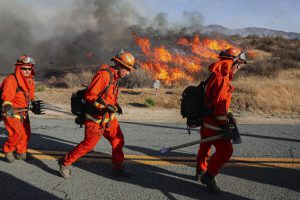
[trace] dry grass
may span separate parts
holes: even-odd
[[[280,72],[276,78],[272,78],[252,76],[239,77],[236,81],[233,82],[235,89],[232,100],[232,110],[238,112],[249,111],[255,113],[290,114],[300,115],[300,69],[291,69]],[[157,90],[150,88],[138,88],[132,89],[120,88],[119,103],[123,106],[127,105],[137,107],[146,107],[145,102],[146,99],[153,99],[156,105],[148,109],[166,108],[171,109],[180,109],[180,104],[181,94],[184,88],[185,87],[179,87],[175,88],[162,88]],[[37,92],[36,96],[52,104],[70,104],[71,93],[81,88],[79,87],[69,89],[62,89],[48,88],[41,92]]]
[[[241,110],[245,110],[257,112],[274,113],[280,113],[285,114],[289,113],[296,114],[300,114],[300,74],[300,70],[297,69],[281,71],[276,78],[257,77],[253,76],[240,78],[236,81],[234,83],[236,90],[233,96],[233,100],[232,104],[235,109]]]
[[[40,92],[36,92],[35,94],[37,98],[45,101],[48,103],[55,105],[59,105],[63,104],[70,105],[70,102],[71,94],[79,89],[79,88],[68,89],[56,88],[46,88],[44,91]]]
[[[119,103],[122,105],[129,105],[137,107],[146,107],[145,102],[146,99],[153,99],[155,102],[155,108],[159,107],[168,108],[179,108],[182,89],[159,89],[156,94],[155,89],[145,88],[130,89],[120,88]],[[48,88],[41,92],[36,92],[36,96],[40,99],[44,100],[52,104],[65,104],[70,105],[70,98],[72,93],[81,88],[76,88],[69,89],[63,88]]]
[[[72,88],[79,87],[82,85],[89,85],[94,75],[95,74],[88,70],[84,71],[82,71],[78,73],[69,72],[60,77],[52,76],[48,79],[47,79],[45,83],[50,87],[57,88]]]
[[[127,89],[123,88],[122,90],[121,88],[121,93],[119,99],[120,104],[125,105],[130,105],[140,107],[146,107],[145,104],[145,100],[148,99],[153,99],[155,103],[155,107],[171,108],[170,109],[176,108],[178,109],[180,107],[181,89],[159,89],[158,88],[157,93],[155,89],[147,88]]]
[[[291,69],[280,72],[276,78],[260,77],[255,76],[241,77],[233,83],[236,89],[233,95],[232,102],[232,109],[235,111],[249,111],[257,113],[264,112],[264,113],[283,114],[300,114],[300,69]],[[159,89],[156,95],[155,89],[122,89],[120,97],[120,104],[130,105],[143,106],[145,99],[150,98],[154,99],[156,104],[155,107],[161,107],[173,109],[180,109],[180,104],[181,94],[184,88],[185,87],[177,87],[179,88],[163,89]]]

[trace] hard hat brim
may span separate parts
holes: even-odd
[[[123,62],[119,59],[115,57],[112,57],[111,60],[114,61],[121,63],[121,64],[130,70],[137,69],[137,67],[135,65],[133,66],[126,64],[128,63]]]

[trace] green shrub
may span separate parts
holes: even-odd
[[[148,99],[145,99],[144,105],[145,103],[146,107],[150,107],[155,106],[155,100],[151,98],[146,98]]]
[[[38,84],[37,86],[36,84],[35,91],[38,92],[42,92],[46,90],[46,86],[42,84]]]

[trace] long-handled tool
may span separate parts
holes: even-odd
[[[59,107],[53,106],[50,104],[44,103],[41,109],[44,110],[56,111],[57,112],[67,114],[73,116],[74,116],[71,112],[65,111],[61,108]],[[28,111],[28,109],[19,109],[15,111],[20,112]],[[46,113],[42,113],[40,114],[44,114]]]
[[[220,134],[210,137],[195,141],[179,145],[167,148],[160,149],[160,153],[163,154],[165,154],[173,150],[179,149],[185,147],[194,145],[203,143],[212,141],[217,140],[223,138],[223,135],[221,134]]]

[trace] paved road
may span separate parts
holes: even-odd
[[[159,153],[159,149],[199,139],[198,131],[194,131],[189,137],[183,124],[159,124],[122,122],[121,126],[125,134],[125,141],[126,167],[134,173],[133,177],[129,179],[120,178],[116,179],[111,178],[110,173],[111,166],[110,161],[111,150],[107,141],[103,138],[92,152],[75,164],[72,168],[72,178],[67,180],[60,177],[57,171],[57,163],[55,159],[59,158],[81,141],[83,137],[83,129],[76,127],[72,120],[44,120],[32,119],[32,137],[30,141],[30,152],[32,156],[28,161],[17,161],[13,164],[9,164],[3,161],[3,154],[0,154],[0,199],[217,199],[300,199],[300,125],[240,125],[240,132],[242,133],[243,143],[234,147],[235,151],[232,159],[222,170],[217,179],[218,184],[225,192],[221,195],[217,196],[207,193],[204,187],[193,180],[194,174],[195,156],[197,152],[197,146],[189,147],[172,152],[167,157],[162,157]],[[0,131],[0,141],[1,147],[6,139],[6,132],[1,122]]]

